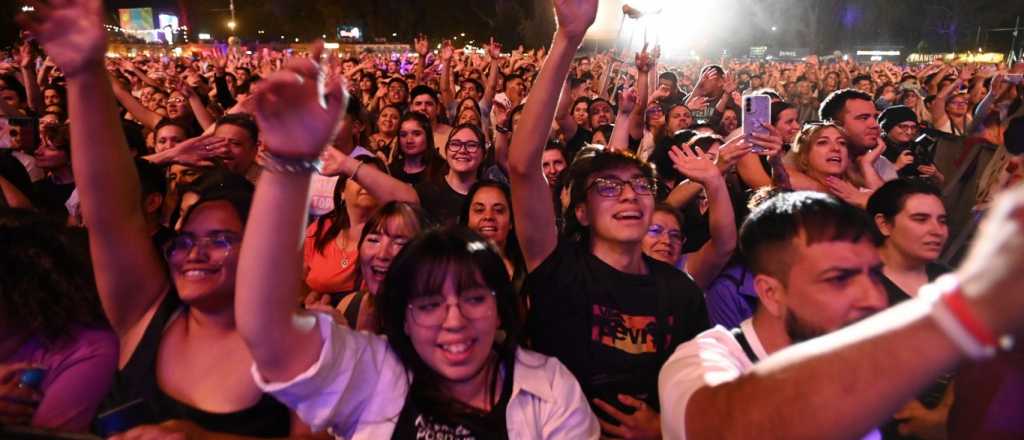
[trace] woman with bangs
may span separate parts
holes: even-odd
[[[358,272],[354,290],[321,297],[319,302],[307,302],[306,309],[311,310],[331,312],[341,322],[353,329],[375,333],[380,333],[380,326],[376,314],[375,299],[395,257],[407,243],[429,225],[426,215],[417,205],[404,202],[393,201],[384,204],[371,215],[364,226],[358,245]]]
[[[509,161],[515,230],[528,270],[524,291],[529,292],[530,307],[526,327],[535,350],[560,359],[579,380],[587,397],[599,411],[604,436],[631,438],[659,438],[660,422],[656,377],[661,365],[676,346],[709,327],[703,294],[690,278],[672,266],[645,256],[641,248],[655,208],[656,176],[653,167],[627,152],[588,149],[570,168],[571,191],[563,237],[559,239],[553,206],[542,170],[542,155],[561,89],[577,47],[594,19],[594,11],[584,7],[557,11],[559,24],[550,52],[536,80],[512,140]],[[596,9],[596,1],[585,4]]]
[[[411,187],[387,175],[384,163],[378,157],[365,155],[350,157],[336,150],[330,152],[339,157],[332,160],[338,170],[325,168],[321,171],[328,174],[341,173],[333,191],[334,209],[321,217],[307,228],[303,248],[305,274],[304,281],[315,301],[323,294],[352,291],[358,288],[356,264],[359,254],[358,242],[363,234],[364,225],[380,204],[393,200],[404,200],[415,201],[415,195]]]
[[[795,140],[792,150],[788,154],[786,168],[788,176],[779,176],[776,180],[781,186],[796,190],[807,190],[830,193],[853,205],[865,208],[872,191],[863,182],[871,177],[881,180],[871,163],[882,153],[883,148],[876,148],[863,155],[856,165],[860,167],[861,175],[856,174],[848,149],[845,130],[833,123],[806,124]],[[871,176],[866,179],[859,176]]]
[[[258,389],[249,372],[253,359],[236,328],[234,311],[235,279],[239,247],[252,193],[241,191],[214,191],[202,194],[185,214],[179,236],[168,243],[162,258],[149,233],[142,206],[139,178],[120,126],[115,99],[103,62],[107,48],[101,8],[97,2],[83,0],[39,7],[30,29],[68,77],[69,114],[76,123],[71,129],[71,150],[78,159],[72,164],[79,183],[82,214],[90,229],[89,243],[98,293],[103,310],[119,342],[118,374],[105,408],[131,407],[128,427],[141,424],[124,434],[128,439],[177,434],[197,438],[220,433],[259,437],[278,437],[309,433],[308,428],[292,419],[289,409]]]
[[[334,435],[352,439],[409,438],[598,438],[598,428],[573,376],[557,361],[519,348],[519,317],[513,290],[499,253],[482,238],[461,228],[424,233],[405,246],[390,266],[379,293],[377,313],[384,336],[352,331],[324,315],[313,315],[295,310],[297,261],[287,261],[297,243],[294,236],[303,228],[304,194],[309,193],[311,168],[297,167],[267,172],[259,180],[247,233],[264,238],[246,242],[241,254],[236,308],[239,328],[255,359],[253,374],[259,385],[296,410],[317,429],[329,428]],[[267,129],[266,149],[275,160],[301,164],[314,161],[335,127],[344,106],[344,90],[337,84],[323,85],[318,66],[304,59],[265,80],[268,85],[256,94],[256,116]],[[325,98],[320,90],[332,91]],[[300,131],[306,136],[289,136]],[[320,59],[317,47],[313,59]],[[271,101],[288,105],[267,105]]]

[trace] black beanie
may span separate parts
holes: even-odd
[[[897,105],[886,108],[878,117],[878,120],[881,127],[884,132],[888,132],[897,125],[904,122],[911,121],[917,123],[919,122],[916,114],[909,107],[901,105]]]

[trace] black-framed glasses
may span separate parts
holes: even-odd
[[[447,148],[451,152],[465,151],[469,153],[474,153],[480,150],[481,146],[481,142],[469,141],[464,142],[453,140],[448,143]]]
[[[667,236],[671,242],[682,243],[685,238],[680,230],[676,229],[671,229],[659,224],[651,224],[648,229],[647,235],[653,238],[659,238],[663,235],[667,235]]]
[[[900,123],[902,124],[898,124],[894,127],[907,131],[915,131],[913,132],[919,131],[920,127],[917,123]]]
[[[598,177],[589,185],[588,190],[596,188],[597,193],[601,196],[609,198],[618,197],[622,194],[623,190],[627,183],[629,184],[636,195],[647,196],[655,194],[657,187],[657,183],[655,179],[644,177],[634,177],[627,182],[618,178]]]
[[[164,248],[164,257],[170,262],[176,263],[180,262],[197,246],[207,253],[209,261],[216,263],[222,262],[241,241],[241,236],[235,232],[221,231],[205,236],[198,237],[191,234],[180,234],[166,244]]]
[[[496,294],[493,290],[479,289],[473,289],[460,293],[455,302],[447,300],[443,295],[432,295],[412,299],[407,306],[413,321],[418,325],[425,327],[440,327],[447,317],[452,306],[457,307],[461,315],[468,320],[475,320],[484,318],[496,312]]]

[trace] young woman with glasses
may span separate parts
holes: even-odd
[[[439,224],[448,224],[456,222],[470,188],[479,180],[486,151],[486,137],[478,126],[471,124],[462,124],[453,129],[444,148],[445,159],[447,163],[447,172],[415,186],[422,208]]]
[[[317,429],[328,427],[337,436],[355,439],[404,438],[597,438],[598,427],[573,377],[558,361],[518,348],[518,318],[513,290],[500,256],[483,238],[461,229],[427,233],[406,245],[389,268],[379,295],[378,317],[385,336],[353,331],[324,316],[297,311],[294,301],[300,268],[294,251],[304,220],[305,195],[309,191],[311,169],[294,168],[265,172],[258,184],[247,232],[262,239],[245,242],[241,253],[236,306],[239,330],[254,356],[254,376],[261,386],[292,407]],[[345,97],[339,83],[318,84],[318,65],[303,59],[265,80],[268,85],[254,96],[257,117],[265,129],[267,150],[276,160],[299,164],[314,160],[337,125]],[[325,98],[317,90],[331,90]]]
[[[121,416],[139,415],[128,423],[160,423],[140,426],[125,434],[130,438],[154,437],[179,432],[198,439],[212,431],[242,436],[275,437],[309,433],[308,427],[294,422],[288,408],[260,390],[251,378],[252,356],[237,331],[234,309],[236,267],[252,192],[217,189],[202,193],[185,214],[179,236],[168,244],[163,258],[151,238],[143,210],[139,178],[119,122],[116,102],[104,64],[106,46],[100,2],[81,0],[38,8],[29,27],[68,78],[69,114],[76,122],[71,128],[71,150],[76,159],[72,166],[78,180],[82,214],[90,230],[89,244],[96,284],[104,313],[119,340],[118,374],[106,407],[132,406]],[[298,242],[291,252],[298,259]]]

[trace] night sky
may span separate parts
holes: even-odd
[[[987,32],[983,29],[1012,27],[1016,16],[1024,16],[1024,0],[720,0],[713,2],[720,9],[710,12],[718,25],[700,31],[700,45],[708,50],[725,48],[740,51],[752,45],[808,48],[819,53],[876,45],[903,46],[907,51],[922,50],[933,52],[977,48],[976,40],[987,50],[1008,51],[1010,44],[1011,32]],[[338,24],[356,25],[373,37],[410,41],[415,32],[422,32],[434,38],[449,37],[465,32],[464,40],[483,41],[492,34],[508,46],[524,43],[531,47],[548,43],[553,27],[549,0],[383,0],[361,1],[317,0],[236,0],[238,34],[246,39],[279,40],[281,35],[305,40],[332,33]],[[116,8],[150,6],[157,12],[186,9],[194,32],[208,32],[221,39],[227,36],[228,0],[119,0],[107,2],[111,24],[115,24]],[[16,35],[11,17],[20,6],[17,1],[5,1],[0,8],[0,46],[9,46]],[[618,17],[619,0],[601,0],[603,8]],[[694,8],[685,0],[672,0],[681,9]],[[1017,46],[1024,46],[1023,31]],[[680,17],[680,26],[685,26],[685,17]],[[778,26],[776,33],[769,30],[770,26]],[[983,28],[979,40],[978,26]]]

